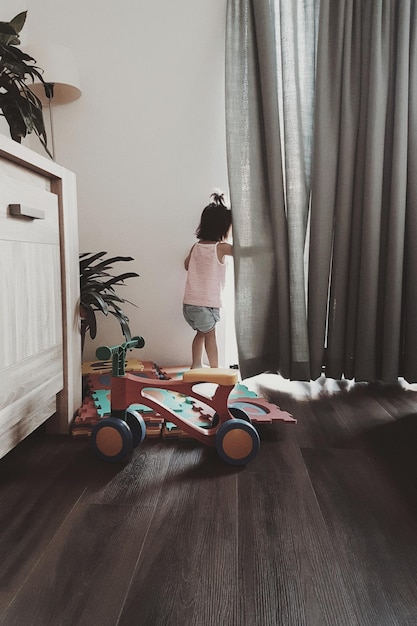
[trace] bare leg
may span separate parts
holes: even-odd
[[[215,326],[213,329],[204,335],[205,348],[207,355],[209,361],[210,367],[218,368],[218,353]]]
[[[199,331],[197,331],[192,344],[192,368],[198,368],[202,367],[203,361],[203,353],[205,341],[205,335]]]

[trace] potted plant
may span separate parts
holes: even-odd
[[[36,66],[36,60],[17,47],[20,43],[19,34],[23,27],[26,20],[27,11],[17,14],[10,22],[0,22],[0,109],[9,126],[11,138],[19,143],[28,134],[35,132],[49,156],[52,156],[47,146],[47,139],[43,117],[42,104],[38,97],[32,92],[27,84],[29,78],[33,83],[36,77],[43,83],[42,70]]]
[[[132,261],[133,257],[118,256],[106,258],[107,252],[99,252],[97,253],[83,253],[79,254],[80,276],[80,304],[82,349],[83,349],[87,332],[93,340],[97,333],[97,325],[96,312],[100,312],[107,316],[110,312],[117,320],[126,341],[130,341],[131,335],[129,324],[129,319],[119,304],[127,303],[137,306],[121,297],[116,293],[115,287],[124,285],[126,279],[140,276],[135,272],[128,272],[113,276],[109,271],[114,263]]]

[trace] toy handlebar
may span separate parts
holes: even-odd
[[[127,350],[135,348],[144,348],[145,342],[143,338],[139,336],[135,336],[129,341],[112,347],[104,346],[97,348],[96,353],[96,357],[100,360],[112,360],[112,376],[123,376],[125,373],[125,362]]]

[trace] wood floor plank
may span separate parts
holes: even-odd
[[[400,626],[417,623],[417,602],[415,582],[417,578],[417,519],[415,502],[404,501],[395,484],[390,483],[386,476],[382,476],[373,462],[360,451],[336,450],[306,450],[303,454],[328,530],[335,548],[345,586],[360,608],[361,626]]]
[[[291,383],[283,380],[279,377],[275,375],[265,375],[258,377],[255,389],[258,394],[292,414],[298,420],[295,429],[288,429],[286,437],[295,437],[301,447],[326,447],[329,443],[329,436],[323,429],[321,420],[318,420],[314,410],[314,402],[312,385],[309,383]]]
[[[148,529],[153,512],[146,507],[128,507],[79,503],[56,534],[36,567],[12,602],[0,623],[9,626],[21,626],[26,623],[35,626],[51,626],[88,625],[113,626],[117,621],[128,585]]]
[[[161,440],[145,440],[142,445],[134,450],[126,463],[117,464],[117,472],[114,471],[114,464],[109,464],[94,457],[95,468],[96,472],[107,478],[98,482],[88,481],[87,487],[83,495],[83,500],[91,503],[106,504],[135,505],[139,503],[146,505],[153,506],[162,484],[169,479],[167,471],[171,458],[175,450],[175,445]]]
[[[132,624],[214,626],[233,626],[241,624],[238,609],[237,550],[236,477],[241,470],[222,464],[212,451],[207,452],[202,447],[178,449],[172,458],[168,470],[166,483],[162,486],[157,509],[135,572],[118,626],[132,626]]]
[[[42,555],[54,535],[86,487],[73,477],[73,453],[67,460],[63,451],[65,447],[60,440],[34,437],[30,443],[23,442],[20,451],[13,451],[0,461],[0,609],[4,610],[15,595]]]
[[[265,472],[248,471],[239,475],[239,582],[242,600],[241,623],[256,626],[350,626],[361,625],[360,615],[345,588],[338,561],[338,556],[334,549],[311,486],[300,451],[294,444],[288,452],[292,460],[292,473],[279,473],[271,462]]]
[[[417,413],[417,396],[416,385],[410,386],[405,386],[399,383],[374,383],[367,386],[367,394],[372,397],[383,406],[388,409],[393,418],[401,417],[405,414],[412,414]]]
[[[402,494],[403,498],[411,502],[415,501],[417,497],[417,456],[416,452],[417,432],[417,414],[405,414],[403,417],[399,417],[391,422],[379,425],[368,429],[362,434],[363,446],[364,451],[378,463],[380,473],[391,483],[395,481],[398,492]]]
[[[368,428],[373,427],[378,424],[383,424],[392,421],[393,417],[381,399],[378,401],[365,384],[356,384],[349,392],[328,397],[327,400],[334,408],[338,415],[338,420],[348,428],[355,434]]]
[[[409,392],[402,389],[400,385],[392,385],[376,383],[356,386],[354,392],[344,397],[338,397],[329,399],[338,415],[337,421],[345,423],[352,433],[353,447],[359,449],[379,463],[381,471],[391,480],[396,479],[398,489],[414,500],[417,487],[417,459],[415,441],[417,441],[417,408],[415,392]]]
[[[291,383],[281,381],[279,377],[270,376],[259,380],[265,380],[268,385],[259,384],[260,391],[266,395],[270,401],[279,404],[285,404],[287,410],[293,413],[298,420],[296,431],[300,448],[358,448],[362,447],[361,433],[368,428],[372,428],[378,424],[384,424],[393,420],[393,416],[383,400],[375,396],[373,390],[376,386],[369,386],[361,383],[355,384],[344,381],[333,381],[304,383],[302,397],[298,399],[294,397],[287,397]]]

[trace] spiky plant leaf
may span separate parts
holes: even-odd
[[[10,22],[10,26],[14,29],[16,33],[20,33],[23,28],[24,25],[27,17],[27,11],[23,11],[14,17]]]
[[[17,14],[10,22],[0,22],[0,107],[1,113],[8,123],[12,139],[19,142],[28,134],[35,132],[48,155],[52,157],[47,145],[47,137],[43,117],[42,105],[38,97],[31,91],[27,83],[32,82],[36,79],[43,82],[42,70],[36,66],[36,61],[17,47],[20,43],[18,35],[25,23],[27,11]]]
[[[134,257],[122,256],[117,256],[106,258],[107,252],[102,251],[97,253],[80,253],[79,257],[80,273],[80,307],[83,315],[81,324],[82,346],[83,348],[87,331],[93,340],[97,332],[97,322],[96,313],[102,313],[107,316],[110,312],[119,323],[122,333],[128,342],[131,337],[128,317],[119,305],[125,303],[134,304],[124,299],[116,292],[115,287],[124,286],[127,279],[140,276],[135,272],[125,272],[115,276],[107,270],[113,270],[114,263],[132,261]]]

